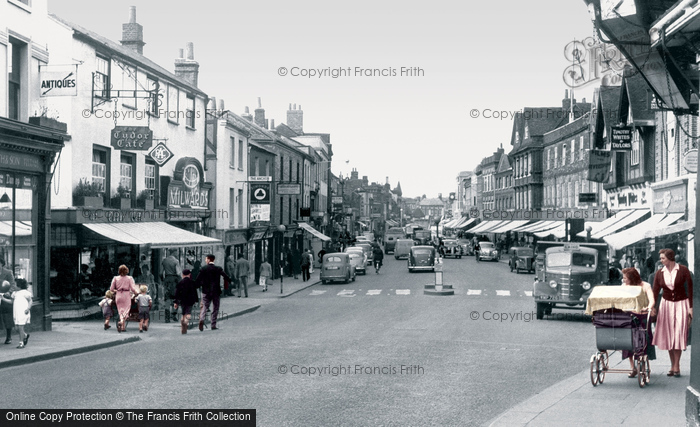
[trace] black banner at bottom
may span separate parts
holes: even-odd
[[[55,425],[66,426],[90,426],[97,425],[106,427],[115,426],[136,426],[140,425],[155,426],[172,426],[174,421],[183,426],[256,426],[256,410],[252,409],[186,409],[182,410],[156,409],[123,410],[111,409],[68,409],[64,410],[52,409],[45,410],[31,409],[19,409],[17,410],[0,410],[0,425],[14,427]]]

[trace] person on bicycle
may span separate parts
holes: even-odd
[[[377,274],[378,274],[383,262],[383,256],[384,254],[382,248],[377,244],[373,249],[373,257],[375,270]]]
[[[474,250],[476,261],[479,262],[480,260],[479,258],[480,246],[479,242],[476,242],[475,247],[474,245]]]

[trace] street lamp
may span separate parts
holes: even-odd
[[[592,227],[589,225],[588,225],[585,230],[586,232],[586,241],[589,242],[590,242],[591,237]]]
[[[281,236],[279,246],[279,251],[280,273],[280,293],[283,293],[283,288],[284,266],[284,254],[283,249],[284,233],[286,232],[286,228],[284,224],[278,224],[277,229]]]

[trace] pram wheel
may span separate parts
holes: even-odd
[[[590,374],[592,386],[596,386],[598,384],[602,384],[604,380],[607,367],[607,353],[598,352],[591,357]]]
[[[598,384],[598,374],[597,359],[596,355],[592,355],[594,356],[591,356],[590,369],[590,374],[591,382],[594,387]]]
[[[642,388],[646,385],[650,383],[650,369],[648,359],[646,355],[639,358],[637,362],[638,378],[638,383],[640,388]]]

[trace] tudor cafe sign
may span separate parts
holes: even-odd
[[[177,161],[173,174],[173,180],[168,184],[167,195],[167,206],[187,208],[209,208],[209,195],[213,184],[204,181],[204,175],[202,165],[197,159],[190,157],[183,157]]]
[[[153,132],[148,127],[142,126],[115,126],[110,135],[110,142],[111,146],[118,150],[126,149],[127,150],[147,150],[151,148],[153,141]]]

